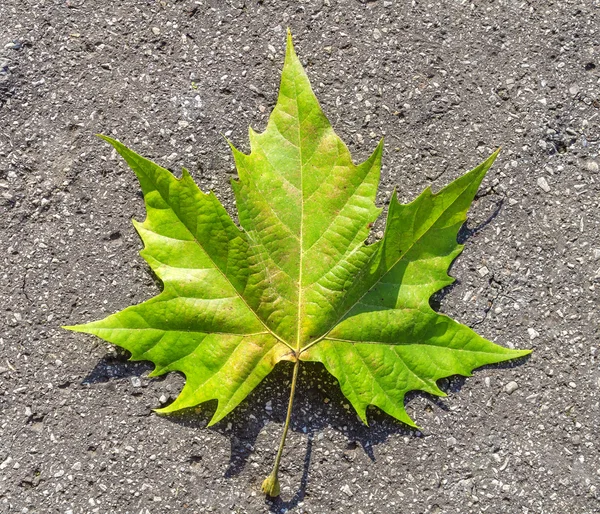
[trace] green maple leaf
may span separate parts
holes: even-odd
[[[372,404],[404,423],[415,426],[403,407],[405,393],[415,389],[444,397],[435,381],[453,374],[469,375],[474,368],[526,355],[530,351],[507,349],[484,339],[469,328],[431,309],[430,296],[454,281],[446,272],[463,247],[455,240],[479,186],[498,153],[435,194],[428,188],[407,206],[392,196],[383,240],[367,246],[366,242],[370,227],[382,210],[375,206],[383,144],[361,165],[353,164],[349,151],[334,131],[320,107],[289,37],[278,100],[263,134],[250,131],[251,152],[247,155],[232,147],[240,181],[233,181],[241,229],[237,227],[213,193],[203,194],[185,169],[181,179],[112,139],[104,137],[123,156],[140,181],[148,216],[143,223],[133,222],[145,245],[141,254],[165,285],[161,295],[96,322],[65,328],[96,335],[131,352],[132,360],[150,360],[156,365],[151,377],[178,370],[186,376],[186,384],[176,401],[157,412],[168,413],[214,399],[219,402],[209,425],[215,424],[235,408],[282,359],[295,362],[287,420],[273,471],[262,486],[269,495],[278,495],[277,472],[290,417],[300,361],[320,362],[339,381],[341,389],[366,424],[366,408]]]

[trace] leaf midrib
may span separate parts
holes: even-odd
[[[304,183],[303,179],[304,171],[304,164],[302,158],[302,144],[300,114],[300,110],[298,100],[298,94],[296,81],[294,79],[294,101],[296,105],[297,121],[298,144],[299,160],[301,168],[300,173],[300,182],[301,214],[300,223],[299,246],[299,265],[298,288],[298,297],[296,347],[295,352],[298,359],[301,352],[301,320],[303,292],[302,282],[303,272],[303,236],[304,214]]]

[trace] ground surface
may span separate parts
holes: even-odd
[[[597,310],[600,260],[600,4],[598,0],[374,1],[321,1],[187,0],[177,1],[3,0],[0,7],[0,512],[81,513],[245,512],[436,513],[591,513],[600,511],[600,378]],[[176,396],[183,378],[147,379],[150,365],[127,362],[127,356],[94,338],[60,330],[59,325],[94,320],[155,295],[159,288],[138,253],[141,245],[129,219],[143,219],[143,206],[135,176],[94,133],[108,133],[175,171],[185,164],[205,190],[212,189],[233,212],[229,179],[235,172],[223,134],[247,149],[247,126],[261,130],[276,98],[287,25],[294,31],[297,49],[327,114],[358,160],[365,158],[382,135],[387,139],[380,202],[383,206],[395,185],[407,201],[429,184],[439,188],[502,145],[503,153],[485,181],[463,236],[467,249],[451,269],[458,282],[440,301],[440,309],[502,345],[536,349],[529,360],[480,370],[471,378],[445,380],[446,400],[413,394],[406,403],[423,432],[415,432],[372,410],[368,429],[348,408],[336,384],[320,367],[307,366],[301,375],[293,424],[281,470],[282,499],[265,501],[259,485],[272,464],[285,413],[291,367],[282,364],[235,413],[211,429],[203,428],[214,405],[179,419],[157,417],[151,410]]]

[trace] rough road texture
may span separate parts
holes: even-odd
[[[0,9],[0,512],[58,513],[269,512],[412,513],[591,513],[600,511],[598,297],[600,258],[599,170],[600,126],[600,4],[599,0],[369,1],[197,1],[3,0]],[[292,29],[300,55],[325,110],[358,161],[366,157],[382,134],[387,139],[380,202],[384,206],[395,186],[406,201],[430,184],[437,189],[502,145],[504,151],[487,178],[463,234],[467,249],[451,269],[458,283],[437,300],[441,309],[501,345],[536,349],[531,358],[510,366],[482,368],[471,378],[445,380],[446,400],[413,394],[406,403],[423,432],[412,431],[372,409],[370,429],[361,424],[323,368],[306,366],[301,376],[293,423],[281,469],[282,499],[265,501],[259,485],[271,467],[285,414],[291,366],[282,364],[235,413],[210,430],[203,428],[214,406],[206,405],[180,418],[159,418],[150,410],[175,398],[183,378],[146,379],[150,366],[126,362],[128,357],[96,339],[60,330],[59,325],[94,320],[155,295],[159,288],[137,251],[142,247],[129,220],[144,215],[136,177],[94,133],[107,133],[172,169],[189,168],[204,190],[212,189],[233,212],[229,179],[235,173],[224,135],[246,149],[248,124],[261,131],[276,99],[287,25]]]

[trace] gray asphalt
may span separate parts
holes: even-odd
[[[455,1],[193,1],[3,0],[0,11],[0,512],[38,513],[284,513],[600,513],[598,286],[600,281],[600,155],[600,1]],[[183,377],[147,378],[151,365],[127,362],[127,355],[92,337],[62,331],[59,326],[97,319],[155,295],[160,288],[138,253],[142,246],[129,220],[145,216],[136,177],[94,133],[107,133],[176,172],[186,165],[204,190],[213,190],[234,215],[230,178],[236,174],[224,134],[242,149],[248,149],[247,126],[262,130],[276,97],[288,25],[325,112],[358,161],[368,156],[382,135],[386,142],[379,202],[385,206],[395,186],[405,202],[429,185],[437,190],[502,146],[503,152],[486,179],[461,236],[466,248],[450,271],[458,282],[433,301],[441,310],[503,346],[534,349],[533,356],[516,363],[479,369],[473,377],[442,380],[445,400],[412,393],[406,407],[422,431],[411,430],[372,408],[369,428],[360,423],[332,378],[319,366],[307,366],[301,374],[293,423],[281,467],[282,498],[266,501],[259,486],[272,465],[285,414],[292,367],[283,363],[235,412],[213,428],[204,428],[215,405],[207,404],[181,417],[158,417],[151,410],[177,397]]]

